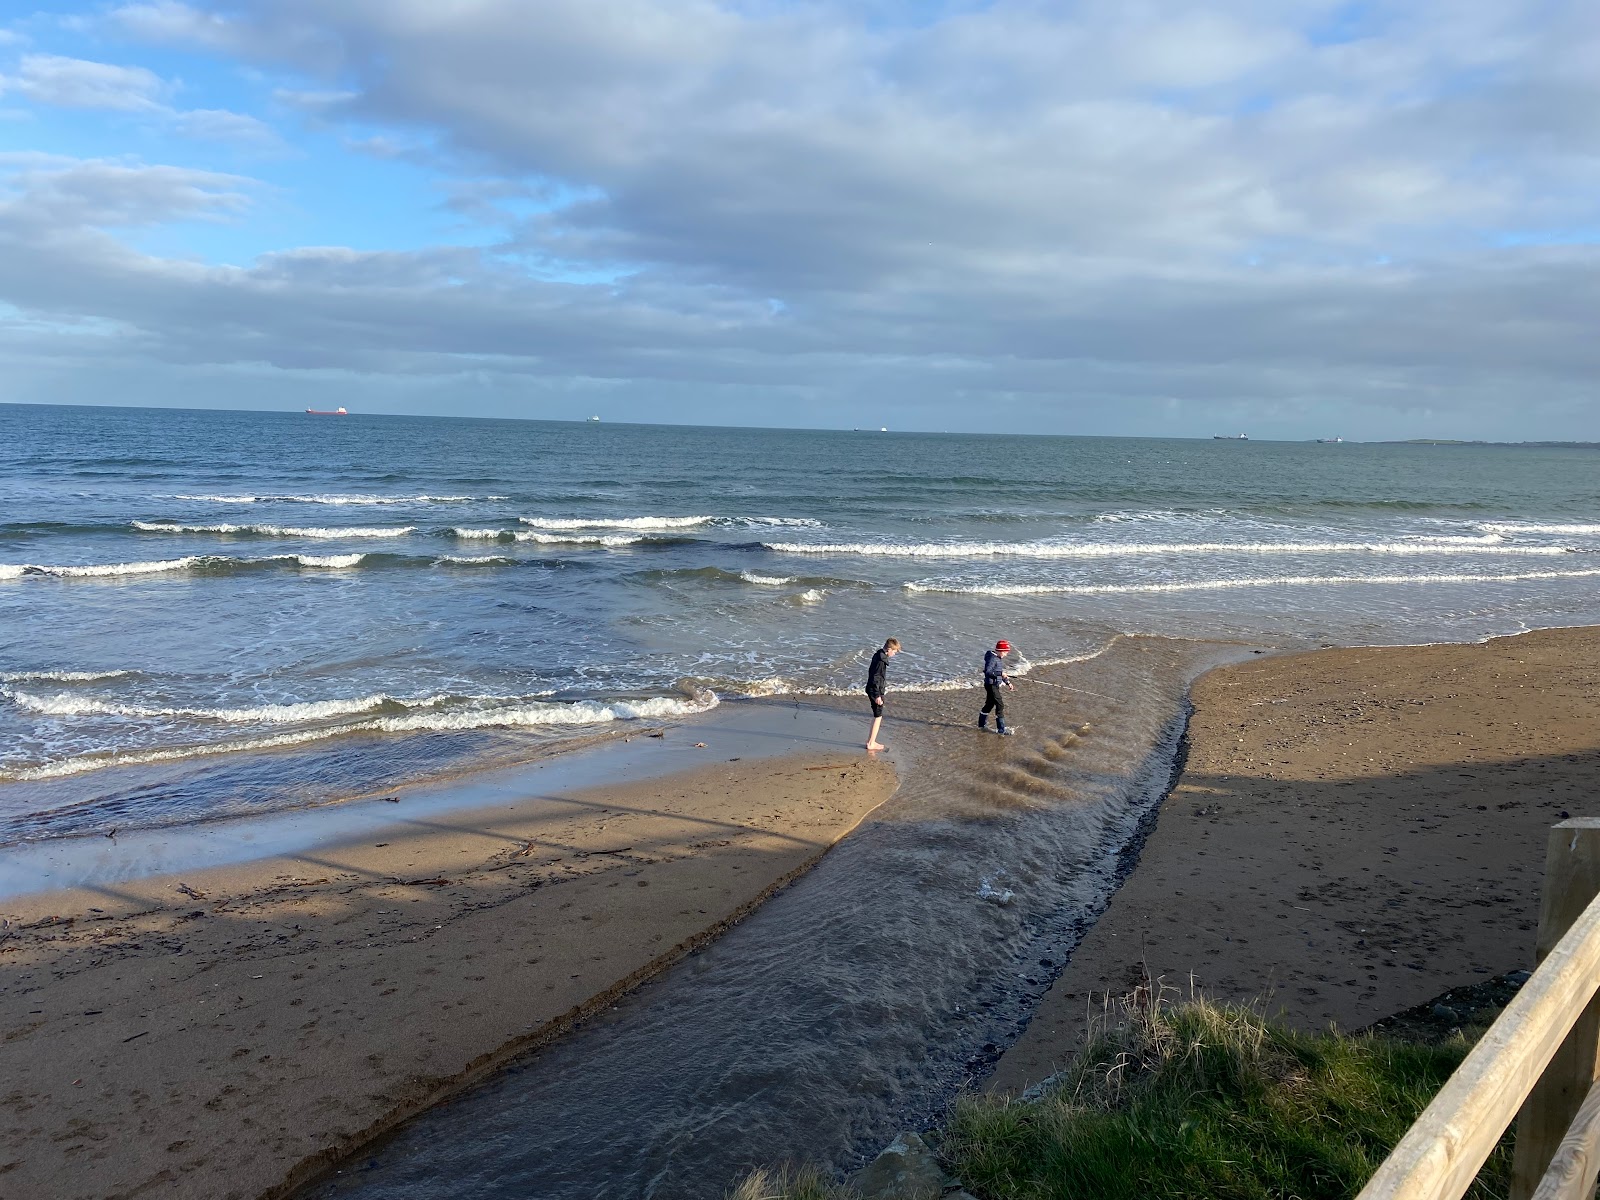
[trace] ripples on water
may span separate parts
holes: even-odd
[[[868,649],[892,631],[908,645],[895,667],[898,686],[946,686],[973,677],[975,645],[999,628],[1035,662],[1072,658],[1102,646],[1108,629],[1185,636],[1372,642],[1460,638],[1595,620],[1600,528],[1592,452],[1584,450],[860,434],[433,419],[0,406],[0,839],[211,816],[240,804],[211,787],[215,763],[246,749],[288,752],[256,804],[303,803],[390,785],[392,763],[557,737],[611,722],[701,710],[721,695],[855,692]]]
[[[892,632],[907,644],[893,671],[910,762],[904,789],[878,817],[730,935],[593,1025],[407,1129],[365,1169],[324,1188],[336,1195],[715,1196],[741,1167],[790,1155],[846,1165],[932,1112],[1009,1040],[1115,879],[1119,855],[1164,784],[1183,691],[1202,651],[1117,633],[1278,643],[1434,641],[1600,621],[1600,503],[1592,451],[1542,448],[1383,446],[715,430],[512,422],[0,406],[0,842],[315,803],[535,752],[557,738],[714,705],[717,696],[856,693],[869,649]],[[1037,701],[1018,745],[984,742],[974,758],[963,696],[985,644],[1005,635],[1035,664],[1092,657],[1061,677],[1088,691]]]
[[[900,1128],[926,1123],[1011,1040],[1113,887],[1125,847],[1167,785],[1182,721],[1181,696],[1203,653],[1177,644],[1124,641],[1070,675],[1079,688],[1118,688],[1118,699],[1032,690],[1017,705],[1027,708],[1025,740],[974,739],[970,699],[949,693],[897,698],[893,734],[910,757],[898,795],[808,874],[710,947],[597,1020],[460,1099],[424,1115],[354,1169],[306,1193],[324,1200],[385,1197],[574,1200],[601,1195],[714,1199],[743,1169],[791,1158],[842,1170],[874,1152]]]

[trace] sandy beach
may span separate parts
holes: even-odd
[[[1268,1006],[1298,1026],[1359,1028],[1457,986],[1531,964],[1547,829],[1567,814],[1591,814],[1600,747],[1600,629],[1546,630],[1472,645],[1330,650],[1257,660],[1213,671],[1195,684],[1187,766],[1142,850],[1137,867],[1081,944],[1016,1045],[1001,1060],[989,1086],[1013,1091],[1046,1077],[1079,1046],[1090,1014],[1149,975],[1185,992],[1191,982],[1220,999],[1268,998]]]
[[[1083,816],[1081,862],[1015,862],[1003,885],[1031,890],[1051,874],[1113,880],[1133,811],[1098,794],[1150,759],[1192,673],[1250,650],[1130,637],[1094,660],[1036,671],[1014,696],[1019,737],[978,734],[970,692],[901,693],[884,728],[894,761],[870,760],[845,739],[863,721],[850,700],[749,707],[781,718],[763,750],[664,748],[666,770],[589,787],[526,785],[473,808],[432,809],[406,798],[340,839],[237,862],[1,899],[5,1091],[0,1190],[36,1197],[280,1197],[389,1128],[557,1035],[719,933],[808,866],[870,813],[909,854],[1056,806]],[[1566,811],[1578,812],[1598,760],[1600,630],[1542,632],[1475,645],[1335,650],[1255,659],[1209,671],[1193,686],[1187,764],[1126,878],[1056,978],[1013,998],[1028,1027],[998,1062],[990,1086],[1017,1089],[1048,1074],[1080,1044],[1086,1014],[1145,975],[1239,999],[1267,993],[1292,1022],[1359,1027],[1445,990],[1530,963],[1545,830]],[[975,866],[966,901],[999,919]],[[836,721],[834,742],[803,735],[815,720]],[[998,934],[984,917],[964,937]]]
[[[853,752],[814,750],[752,760],[713,758],[699,769],[601,787],[546,793],[529,777],[523,798],[494,807],[408,818],[404,795],[387,824],[353,839],[255,861],[0,901],[4,1092],[0,1192],[18,1196],[95,1198],[152,1194],[216,1198],[279,1195],[369,1138],[552,1036],[718,933],[807,866],[892,792],[894,769]]]

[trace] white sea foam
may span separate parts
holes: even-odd
[[[384,496],[359,494],[353,495],[297,495],[289,494],[267,495],[179,494],[156,498],[234,504],[279,503],[297,503],[342,506],[369,506],[417,503],[449,503],[483,501],[503,501],[510,498],[502,495],[480,497],[464,495],[450,495]]]
[[[0,780],[24,781],[63,777],[114,766],[147,765],[243,751],[257,751],[300,745],[348,734],[375,732],[400,733],[452,730],[459,731],[500,727],[530,728],[604,723],[622,720],[659,719],[705,712],[719,703],[715,693],[706,692],[691,698],[661,697],[615,702],[539,703],[438,712],[424,711],[377,717],[336,725],[208,744],[135,751],[102,752],[0,772]]]
[[[740,571],[739,578],[748,583],[764,586],[783,586],[794,582],[796,577],[790,576],[767,576],[748,571]]]
[[[1227,579],[1141,584],[1070,585],[1064,584],[964,584],[928,582],[908,582],[902,586],[908,591],[1002,596],[1023,595],[1111,595],[1218,591],[1266,587],[1509,582],[1600,577],[1600,569],[1564,572],[1549,571],[1498,574],[1452,573],[1408,575],[1334,576],[1278,576],[1244,579]]]
[[[515,563],[515,559],[498,555],[442,555],[436,561],[441,564],[473,566],[477,565],[509,565]]]
[[[826,590],[818,588],[810,588],[792,597],[796,603],[809,606],[821,603],[825,599],[827,594]]]
[[[605,518],[565,518],[519,517],[517,521],[532,528],[551,531],[570,530],[609,529],[644,531],[694,528],[707,525],[785,527],[820,527],[822,523],[816,519],[762,516],[702,516],[648,516]]]
[[[468,528],[458,527],[451,530],[452,534],[458,538],[470,540],[512,540],[531,544],[615,547],[633,545],[649,541],[649,536],[644,534],[622,535],[595,535],[542,533],[530,530],[504,530],[489,528]]]
[[[1475,527],[1492,533],[1513,535],[1525,533],[1564,534],[1593,534],[1600,533],[1600,524],[1592,523],[1548,523],[1508,522],[1481,522]]]
[[[641,530],[662,530],[688,528],[707,524],[717,519],[711,516],[696,516],[674,517],[646,516],[640,517],[582,519],[518,517],[518,521],[535,529],[557,530],[612,529]]]
[[[414,699],[398,699],[382,693],[356,698],[223,708],[168,707],[120,703],[72,694],[41,696],[12,690],[9,698],[20,708],[51,716],[110,715],[149,719],[179,717],[239,724],[278,724],[323,720],[369,712],[389,704],[418,709],[446,703],[451,698],[443,695]]]
[[[275,556],[270,560],[236,560],[240,561],[263,561],[282,560],[293,561],[304,567],[342,569],[358,566],[367,556],[359,552],[340,555],[297,555]]]
[[[527,531],[519,531],[514,534],[515,540],[548,545],[582,545],[608,547],[617,547],[633,545],[647,542],[651,540],[647,535],[610,535],[550,534]]]
[[[223,523],[200,525],[187,525],[169,522],[154,522],[135,520],[130,524],[141,531],[179,534],[188,533],[243,534],[330,540],[353,538],[397,538],[415,531],[415,526],[393,527],[289,527],[267,524],[237,524]]]
[[[1514,556],[1551,556],[1571,553],[1568,547],[1548,546],[1466,545],[1413,541],[1396,542],[1110,543],[1065,543],[1043,542],[1013,543],[846,543],[838,544],[764,543],[765,548],[778,553],[957,559],[962,558],[1007,557],[1051,559],[1133,557],[1196,554],[1229,554],[1252,555],[1358,553],[1396,555],[1455,554],[1488,554]]]
[[[25,575],[36,575],[75,578],[102,577],[147,574],[186,570],[203,561],[204,556],[187,556],[180,559],[83,565],[0,564],[0,578],[15,578]]]
[[[190,556],[169,560],[81,565],[0,564],[0,579],[11,579],[29,575],[59,578],[98,578],[174,572],[207,567],[248,566],[278,563],[291,563],[302,567],[340,569],[358,566],[368,556],[361,553],[332,555],[283,554],[257,558],[237,558],[229,556]]]
[[[0,682],[10,683],[19,682],[91,682],[125,677],[136,673],[129,670],[114,670],[110,671],[28,671],[0,673]]]

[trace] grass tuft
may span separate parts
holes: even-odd
[[[1329,1200],[1354,1196],[1465,1055],[1470,1043],[1460,1036],[1432,1045],[1363,1035],[1302,1034],[1268,1022],[1256,1007],[1217,1004],[1198,997],[1176,1004],[1142,989],[1120,1005],[1044,1097],[1027,1101],[973,1095],[958,1101],[939,1148],[947,1167],[983,1200],[1064,1200],[1089,1196],[1104,1200],[1204,1197],[1208,1200]],[[1468,1197],[1483,1200],[1504,1196],[1509,1172],[1509,1139],[1493,1155]]]
[[[745,1177],[727,1193],[727,1200],[856,1200],[856,1193],[849,1188],[832,1183],[816,1169],[805,1167],[798,1168],[785,1167],[774,1170],[757,1169]]]
[[[980,1200],[1341,1200],[1354,1196],[1452,1073],[1475,1039],[1457,1032],[1442,1041],[1415,1041],[1370,1034],[1300,1033],[1265,1019],[1259,1005],[1217,1004],[1197,995],[1178,1003],[1161,987],[1141,989],[1109,1009],[1076,1061],[1036,1100],[970,1094],[958,1100],[936,1145],[944,1167]],[[729,1193],[729,1200],[847,1200],[855,1195],[813,1170],[756,1171]],[[1511,1137],[1506,1135],[1467,1194],[1467,1200],[1502,1200],[1508,1192]]]

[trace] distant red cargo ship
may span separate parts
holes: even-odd
[[[347,411],[343,406],[334,410],[318,410],[309,408],[305,410],[307,414],[318,415],[348,415]]]

